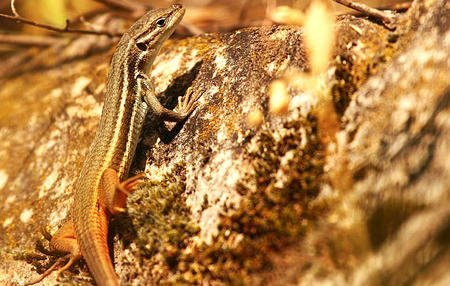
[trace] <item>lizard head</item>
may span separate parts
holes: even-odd
[[[111,71],[121,71],[126,68],[131,75],[132,73],[135,77],[140,74],[148,74],[155,58],[164,42],[174,31],[176,27],[184,16],[185,10],[181,4],[175,4],[168,8],[151,10],[134,23],[122,37],[117,46],[116,51],[113,56],[111,64]]]
[[[127,33],[129,33],[129,38],[131,38],[135,45],[135,47],[139,53],[144,54],[148,53],[153,55],[157,53],[162,44],[173,32],[178,24],[184,16],[185,10],[180,4],[175,4],[170,7],[162,9],[155,9],[148,12],[131,27]]]

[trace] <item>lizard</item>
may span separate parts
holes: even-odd
[[[171,35],[183,17],[186,9],[180,4],[174,4],[168,8],[151,10],[134,23],[121,38],[113,55],[108,76],[105,100],[99,125],[74,188],[74,198],[69,221],[62,225],[52,237],[49,243],[50,251],[66,254],[60,258],[36,280],[25,285],[30,285],[39,282],[57,268],[65,260],[69,259],[67,263],[58,270],[58,275],[83,257],[97,285],[102,286],[119,286],[118,278],[114,270],[107,243],[108,223],[111,216],[125,211],[126,198],[143,179],[143,173],[127,179],[143,124],[148,112],[152,112],[156,120],[176,122],[182,122],[193,112],[197,105],[196,101],[199,96],[194,96],[190,88],[186,91],[186,95],[178,98],[178,111],[167,109],[157,99],[152,82],[148,75],[151,69],[153,62],[165,40]]]

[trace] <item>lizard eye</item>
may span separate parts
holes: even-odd
[[[142,43],[143,42],[138,42],[137,44],[136,42],[136,47],[142,51],[146,51],[147,49],[147,48],[146,44]]]
[[[156,21],[156,25],[159,27],[164,27],[166,23],[166,18],[162,17],[163,18],[160,18]]]

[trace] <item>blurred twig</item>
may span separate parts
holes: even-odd
[[[49,46],[61,42],[61,39],[60,39],[53,37],[38,36],[28,35],[4,35],[0,34],[0,43],[29,46]]]
[[[410,1],[401,2],[379,7],[377,7],[377,9],[382,10],[393,10],[398,12],[400,11],[404,11],[408,10],[411,6],[412,2],[412,0],[408,0]]]
[[[249,0],[244,0],[240,9],[239,16],[238,21],[239,19],[239,26],[242,25],[246,17],[248,8],[249,6]]]
[[[370,7],[364,4],[358,3],[351,0],[334,0],[334,1],[347,7],[358,11],[364,14],[375,18],[380,20],[389,28],[394,28],[395,26],[394,21],[395,23],[395,15],[390,12],[387,12]]]
[[[105,35],[109,37],[116,37],[121,36],[121,34],[113,33],[108,31],[102,30],[94,30],[74,29],[70,27],[70,21],[66,19],[66,24],[64,28],[60,28],[45,24],[39,23],[29,19],[23,17],[19,15],[16,9],[15,10],[14,0],[11,0],[11,8],[13,15],[0,14],[0,17],[6,19],[14,21],[17,23],[21,23],[30,25],[57,32],[64,33],[92,34],[95,35]]]

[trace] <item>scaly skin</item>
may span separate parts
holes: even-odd
[[[90,148],[75,187],[75,194],[72,209],[72,221],[60,228],[50,242],[50,248],[54,251],[67,252],[70,260],[59,272],[66,269],[79,258],[83,257],[97,284],[103,286],[119,285],[110,256],[107,243],[108,223],[110,216],[124,211],[127,194],[132,192],[143,176],[139,175],[124,181],[128,174],[144,121],[150,109],[159,120],[181,122],[196,108],[196,98],[189,92],[179,103],[180,113],[164,108],[159,102],[154,93],[153,86],[147,75],[162,44],[172,33],[184,15],[185,9],[177,3],[169,8],[150,11],[135,23],[122,37],[113,56],[108,77],[106,96],[101,118],[94,140]],[[58,260],[52,268],[47,271],[37,280],[28,284],[37,283],[50,273],[62,260]]]

